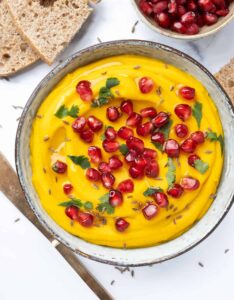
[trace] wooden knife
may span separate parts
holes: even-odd
[[[52,234],[51,234],[42,226],[33,212],[30,207],[26,199],[22,190],[17,176],[15,172],[9,163],[0,151],[0,189],[5,195],[21,212],[35,227],[54,245],[59,252],[76,272],[92,290],[101,300],[109,300],[113,299],[112,297],[104,288],[94,277],[79,260],[72,250],[71,250],[64,245],[56,241]]]

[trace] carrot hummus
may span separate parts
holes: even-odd
[[[33,124],[30,143],[31,151],[32,180],[42,205],[51,218],[65,230],[91,243],[113,247],[137,248],[159,244],[175,238],[186,231],[205,214],[214,199],[221,175],[223,162],[223,132],[218,112],[207,91],[197,79],[173,66],[154,59],[131,55],[123,55],[103,59],[78,69],[67,75],[50,93],[40,106]]]

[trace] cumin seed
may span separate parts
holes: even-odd
[[[136,27],[139,22],[138,19],[134,24],[131,30],[132,33],[135,33]]]
[[[16,223],[20,221],[20,218],[18,218],[14,220],[14,223]]]
[[[176,226],[176,219],[174,217],[173,222]]]
[[[50,195],[52,194],[51,189],[48,190],[48,191],[49,196]]]
[[[23,107],[21,106],[16,105],[12,105],[13,108],[16,109],[23,109]]]
[[[229,249],[225,249],[224,253],[226,254],[227,253],[231,250]]]
[[[130,199],[134,197],[132,195],[128,195],[127,198]]]
[[[115,280],[112,280],[110,284],[113,285],[115,282]]]
[[[47,173],[46,168],[43,167],[43,172],[46,174]]]
[[[198,265],[203,268],[204,266],[205,265],[201,262],[198,262]]]
[[[43,140],[45,142],[49,140],[50,138],[48,135],[44,137]]]
[[[98,42],[101,43],[102,43],[102,41],[98,36],[97,38]]]
[[[141,66],[139,65],[137,65],[132,68],[136,70],[137,70],[141,68]]]
[[[207,150],[203,153],[208,154],[210,154],[214,152],[210,150]]]
[[[99,190],[99,187],[94,183],[91,185],[94,189]]]
[[[135,273],[133,269],[131,272],[131,276],[134,277],[135,275]]]
[[[39,119],[42,119],[43,117],[43,115],[39,114],[38,114],[35,116]]]
[[[156,90],[156,93],[160,96],[162,92],[162,89],[160,85]]]
[[[172,215],[168,215],[167,214],[166,219],[169,219],[171,216]]]
[[[176,86],[171,86],[170,89],[170,91],[173,91],[175,87]]]
[[[107,74],[107,71],[103,72],[100,74],[103,75],[103,76]]]
[[[70,125],[70,123],[68,121],[64,120],[63,119],[63,123],[66,125]]]
[[[182,218],[182,215],[180,215],[176,217],[176,220],[178,220]]]

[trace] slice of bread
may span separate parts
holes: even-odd
[[[0,77],[9,76],[16,72],[21,70],[30,65],[38,60],[38,56],[28,45],[21,37],[17,31],[7,7],[5,2],[2,0],[0,0],[0,33],[1,31],[0,38]]]
[[[52,64],[60,52],[66,47],[77,32],[81,27],[92,11],[88,5],[86,0],[6,0],[9,9],[17,27],[22,35],[43,60],[49,64]]]
[[[219,72],[215,74],[216,79],[219,81],[226,91],[234,104],[234,57],[230,62],[223,67]]]

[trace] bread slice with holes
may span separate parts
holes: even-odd
[[[226,91],[234,104],[234,57],[230,62],[223,67],[219,72],[215,74],[216,79],[219,81]]]
[[[86,0],[6,0],[9,9],[19,31],[22,35],[43,60],[49,64],[52,64],[60,52],[63,51],[86,20],[92,11],[88,5]]]
[[[37,61],[39,57],[26,42],[22,39],[20,35],[17,31],[5,2],[2,0],[0,0],[0,33],[1,31],[0,38],[0,77],[8,76],[13,74],[23,69]]]

